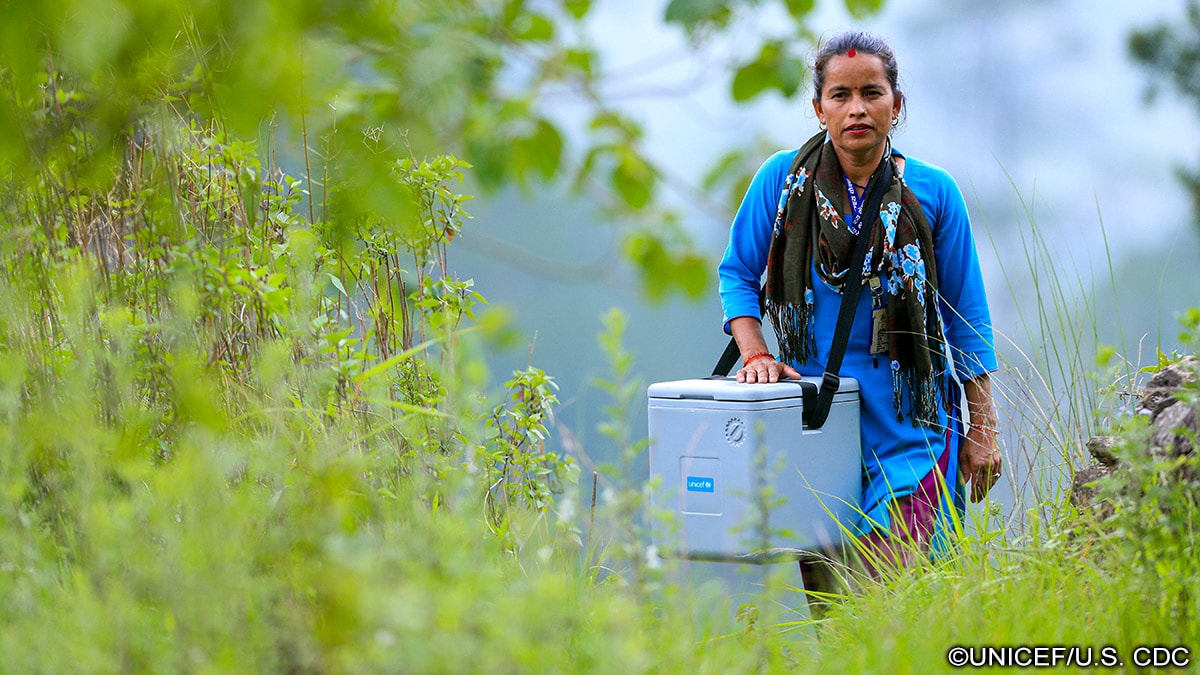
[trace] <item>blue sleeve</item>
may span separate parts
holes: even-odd
[[[733,220],[728,245],[718,269],[719,289],[724,316],[724,330],[728,335],[730,320],[747,315],[761,321],[759,298],[760,281],[766,265],[775,217],[787,175],[797,150],[777,152],[766,160],[756,173]]]
[[[935,257],[941,309],[945,326],[945,333],[959,378],[964,381],[997,368],[991,319],[978,255],[964,198],[955,180],[942,169],[915,160],[909,164],[914,170],[911,180],[906,169],[906,179],[921,202],[933,229]]]

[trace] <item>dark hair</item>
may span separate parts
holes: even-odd
[[[888,43],[876,35],[859,31],[847,31],[834,36],[819,47],[811,70],[814,90],[813,101],[819,101],[824,84],[826,67],[832,56],[845,55],[854,50],[859,53],[875,55],[880,58],[884,66],[886,75],[894,95],[900,96],[903,105],[903,95],[899,86],[897,61],[894,52]]]

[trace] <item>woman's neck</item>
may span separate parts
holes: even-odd
[[[870,178],[878,167],[883,155],[885,148],[881,146],[877,148],[872,148],[868,153],[846,153],[834,147],[843,171],[852,183],[861,186],[866,185]]]

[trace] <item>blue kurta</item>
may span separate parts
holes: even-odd
[[[862,293],[840,373],[859,380],[861,395],[861,423],[864,472],[863,515],[856,527],[861,535],[878,526],[886,532],[890,526],[887,506],[892,498],[912,494],[948,446],[946,436],[931,428],[914,426],[909,419],[898,420],[893,403],[893,379],[887,354],[869,355],[871,324],[871,293]],[[964,200],[955,180],[942,168],[906,156],[903,178],[922,206],[933,233],[940,309],[957,379],[963,381],[996,369],[991,322],[976,249]],[[776,153],[761,166],[754,178],[732,224],[729,244],[718,270],[726,333],[731,319],[748,316],[761,320],[758,293],[766,265],[778,200],[798,149]],[[804,375],[822,375],[831,346],[842,295],[822,282],[814,270],[814,317],[815,356],[802,364],[791,364]],[[958,492],[957,452],[952,452],[948,471]],[[946,414],[941,412],[941,427],[946,427]],[[901,410],[908,410],[907,391]]]

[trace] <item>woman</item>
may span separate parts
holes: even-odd
[[[864,283],[840,374],[859,380],[864,471],[862,516],[856,525],[868,570],[875,575],[880,564],[903,565],[930,546],[946,476],[959,475],[971,488],[972,501],[981,501],[1002,473],[988,373],[996,368],[989,313],[964,199],[954,180],[940,168],[891,149],[890,134],[905,107],[893,51],[881,38],[851,31],[837,36],[821,47],[813,66],[814,108],[822,130],[798,150],[776,153],[760,167],[737,213],[719,275],[726,330],[734,336],[744,361],[736,380],[753,384],[824,373],[856,236],[871,237],[862,279],[851,283]],[[879,180],[885,163],[893,164],[879,214],[862,214],[867,188]],[[764,307],[782,350],[778,359],[766,347],[761,322],[759,279],[766,270]],[[955,433],[956,382],[963,384],[968,406],[966,439]],[[808,585],[815,570],[802,563]],[[958,492],[958,481],[950,481],[950,492]]]

